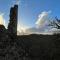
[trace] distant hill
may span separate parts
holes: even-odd
[[[23,41],[27,43],[25,44],[29,44],[27,45],[28,47],[30,43],[31,45],[32,43],[31,48],[31,55],[33,58],[33,60],[40,60],[38,59],[43,60],[58,60],[58,57],[60,59],[59,53],[60,55],[59,51],[60,53],[60,34],[50,35],[40,35],[32,34],[30,35],[18,36],[19,40],[23,40]],[[30,42],[29,43],[29,41],[30,41]]]

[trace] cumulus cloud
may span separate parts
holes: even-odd
[[[49,16],[51,12],[52,11],[45,12],[47,11],[44,11],[40,14],[39,14],[38,18],[35,24],[38,26],[36,27],[41,27],[45,26],[45,23],[46,25],[49,19]]]
[[[42,13],[38,15],[38,18],[36,22],[35,21],[36,26],[31,28],[26,29],[25,32],[28,34],[49,34],[50,35],[55,33],[59,33],[60,32],[60,28],[59,31],[57,28],[53,28],[47,25],[50,23],[51,20],[52,22],[53,18],[51,18],[51,11],[46,12],[48,11],[42,11],[44,12],[40,12]]]
[[[52,34],[50,30],[49,32],[50,28],[46,25],[48,25],[50,19],[50,15],[51,11],[45,12],[47,11],[43,11],[42,13],[41,11],[41,15],[40,13],[36,22],[35,21],[36,26],[28,29],[25,31],[30,34]]]

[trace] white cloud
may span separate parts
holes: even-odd
[[[44,11],[40,14],[39,14],[38,18],[35,24],[36,24],[38,28],[40,27],[44,27],[48,20],[49,20],[49,16],[51,12],[52,11],[45,12],[47,11]]]
[[[0,17],[0,25],[4,25],[4,21],[3,14],[1,14]]]
[[[26,27],[24,27],[19,24],[18,25],[18,29],[17,30],[21,32],[25,32]]]
[[[51,35],[55,33],[59,33],[60,32],[60,28],[59,30],[55,28],[53,28],[47,25],[50,23],[51,20],[52,22],[53,18],[52,19],[50,13],[51,15],[51,11],[46,12],[48,11],[43,11],[42,13],[41,11],[41,15],[40,13],[36,22],[35,21],[36,26],[31,28],[25,29],[25,33],[28,34],[45,34],[43,35],[47,34]],[[20,28],[21,28],[21,27],[20,26]]]
[[[38,28],[34,27],[32,28],[26,29],[26,32],[29,34],[45,34],[43,35],[48,34],[50,35],[54,33],[51,31],[49,31],[48,27],[47,29],[43,28]]]
[[[49,34],[48,29],[46,26],[48,24],[49,21],[48,21],[50,16],[49,16],[51,12],[51,11],[46,12],[46,11],[43,12],[41,14],[39,14],[38,18],[35,24],[36,24],[36,26],[31,28],[27,28],[25,26],[21,26],[18,24],[18,29],[21,33],[26,33],[26,34]],[[39,27],[37,28],[37,27]],[[37,26],[37,27],[36,26]]]
[[[0,25],[5,25],[3,26],[7,27],[6,24],[4,17],[4,14],[2,12],[0,15]]]
[[[50,18],[51,19],[50,15],[51,11],[45,12],[47,11],[44,11],[40,14],[39,14],[38,18],[35,24],[36,24],[36,26],[28,29],[25,31],[30,34],[52,34],[52,32],[48,30],[52,29],[48,26],[47,26],[49,23]]]
[[[25,34],[23,35],[27,34],[26,31],[26,29],[29,27],[22,25],[21,26],[18,22],[17,33],[17,35],[21,35]]]
[[[6,21],[4,17],[4,13],[0,13],[0,25],[4,25],[5,27],[6,29],[7,27]]]

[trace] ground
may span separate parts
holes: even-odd
[[[5,35],[5,37],[1,37],[0,36],[0,60],[60,60],[60,34],[52,35],[39,35],[31,34],[33,35],[29,35],[17,36],[12,37]],[[2,41],[1,39],[2,38]]]

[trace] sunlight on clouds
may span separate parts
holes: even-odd
[[[4,20],[2,13],[0,16],[0,25],[3,25],[4,24],[3,20]]]
[[[21,26],[23,25],[18,24],[17,33],[17,35],[27,35],[27,32],[26,31],[27,27],[25,26]]]
[[[17,30],[21,33],[25,33],[25,32],[27,28],[28,27],[22,26],[18,24],[18,29]]]
[[[48,20],[53,20],[53,18],[51,18],[51,14],[50,16],[51,11],[45,11],[41,12],[41,14],[39,14],[38,18],[35,24],[36,24],[36,26],[29,28],[31,27],[28,28],[24,25],[20,24],[22,25],[18,24],[18,30],[20,33],[20,35],[24,35],[33,34],[40,34],[47,35],[45,34],[51,35],[55,33],[59,33],[60,31],[60,30],[58,30],[54,28],[52,28],[49,26],[47,25],[51,22]],[[38,27],[38,28],[37,29],[37,27]]]
[[[5,20],[3,16],[5,14],[0,14],[0,25],[5,25]]]
[[[45,23],[48,19],[48,17],[51,12],[52,11],[45,12],[47,11],[43,11],[40,15],[39,13],[38,19],[35,24],[38,26],[36,27],[42,27],[46,24]]]
[[[40,13],[36,22],[35,21],[36,26],[28,29],[25,31],[30,34],[35,34],[33,33],[38,34],[51,34],[53,33],[49,32],[49,29],[47,25],[49,24],[49,21],[51,17],[50,15],[51,11],[43,11],[42,13],[41,11],[41,15]]]

